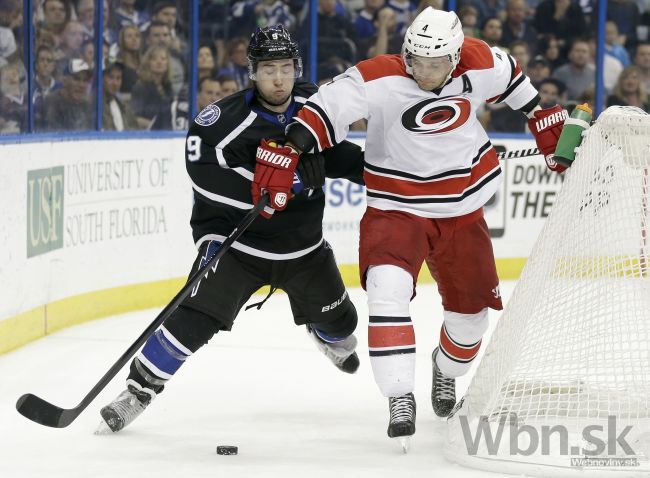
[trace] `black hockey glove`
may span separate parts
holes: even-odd
[[[297,167],[297,170],[302,180],[305,189],[314,189],[321,188],[325,183],[325,178],[326,174],[325,167],[325,159],[323,155],[318,153],[314,154],[310,153],[303,153],[300,157]]]

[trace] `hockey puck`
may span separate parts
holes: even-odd
[[[236,446],[217,446],[216,451],[217,455],[237,455],[238,453],[238,447]]]

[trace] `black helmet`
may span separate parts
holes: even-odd
[[[250,79],[256,80],[256,76],[257,66],[259,61],[278,59],[293,59],[295,68],[295,78],[302,76],[302,61],[297,43],[293,42],[289,33],[282,24],[263,28],[258,28],[251,36],[250,42],[247,51],[249,74]]]

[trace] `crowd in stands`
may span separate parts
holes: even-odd
[[[176,0],[103,0],[103,76],[102,129],[107,130],[186,130],[190,109],[188,105],[190,73],[189,2]],[[512,54],[539,90],[544,106],[559,102],[568,107],[583,102],[595,103],[596,22],[597,0],[458,0],[456,9],[466,36],[479,38]],[[32,100],[34,132],[95,130],[95,9],[97,0],[34,0],[33,91]],[[249,36],[257,26],[283,24],[300,44],[305,64],[309,64],[309,0],[199,0],[198,89],[196,99],[198,109],[249,86],[246,53]],[[382,54],[400,52],[405,29],[416,15],[425,7],[446,8],[444,0],[318,0],[318,84],[326,83],[358,61]],[[634,105],[648,110],[650,89],[650,0],[608,0],[604,65],[605,105]],[[27,131],[27,86],[24,53],[23,5],[21,0],[0,0],[0,135]],[[525,132],[526,124],[522,115],[502,105],[484,105],[478,116],[489,131]]]

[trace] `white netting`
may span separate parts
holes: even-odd
[[[624,423],[634,426],[628,437],[637,459],[637,466],[590,468],[584,473],[593,477],[597,472],[640,472],[650,477],[650,310],[650,116],[637,108],[613,107],[606,110],[586,133],[573,166],[566,174],[564,185],[511,298],[499,322],[460,408],[449,421],[449,439],[446,451],[450,458],[474,466],[495,469],[495,462],[517,464],[511,470],[521,472],[520,463],[553,466],[549,469],[533,465],[533,473],[558,475],[557,466],[577,470],[568,456],[554,456],[548,451],[537,450],[529,456],[510,456],[505,448],[494,456],[484,449],[469,454],[459,417],[466,417],[473,435],[482,415],[496,431],[500,420],[517,418],[517,423],[536,426],[561,424],[579,438],[585,426],[607,422],[607,417],[616,416],[621,433]],[[583,443],[578,438],[570,443]]]

